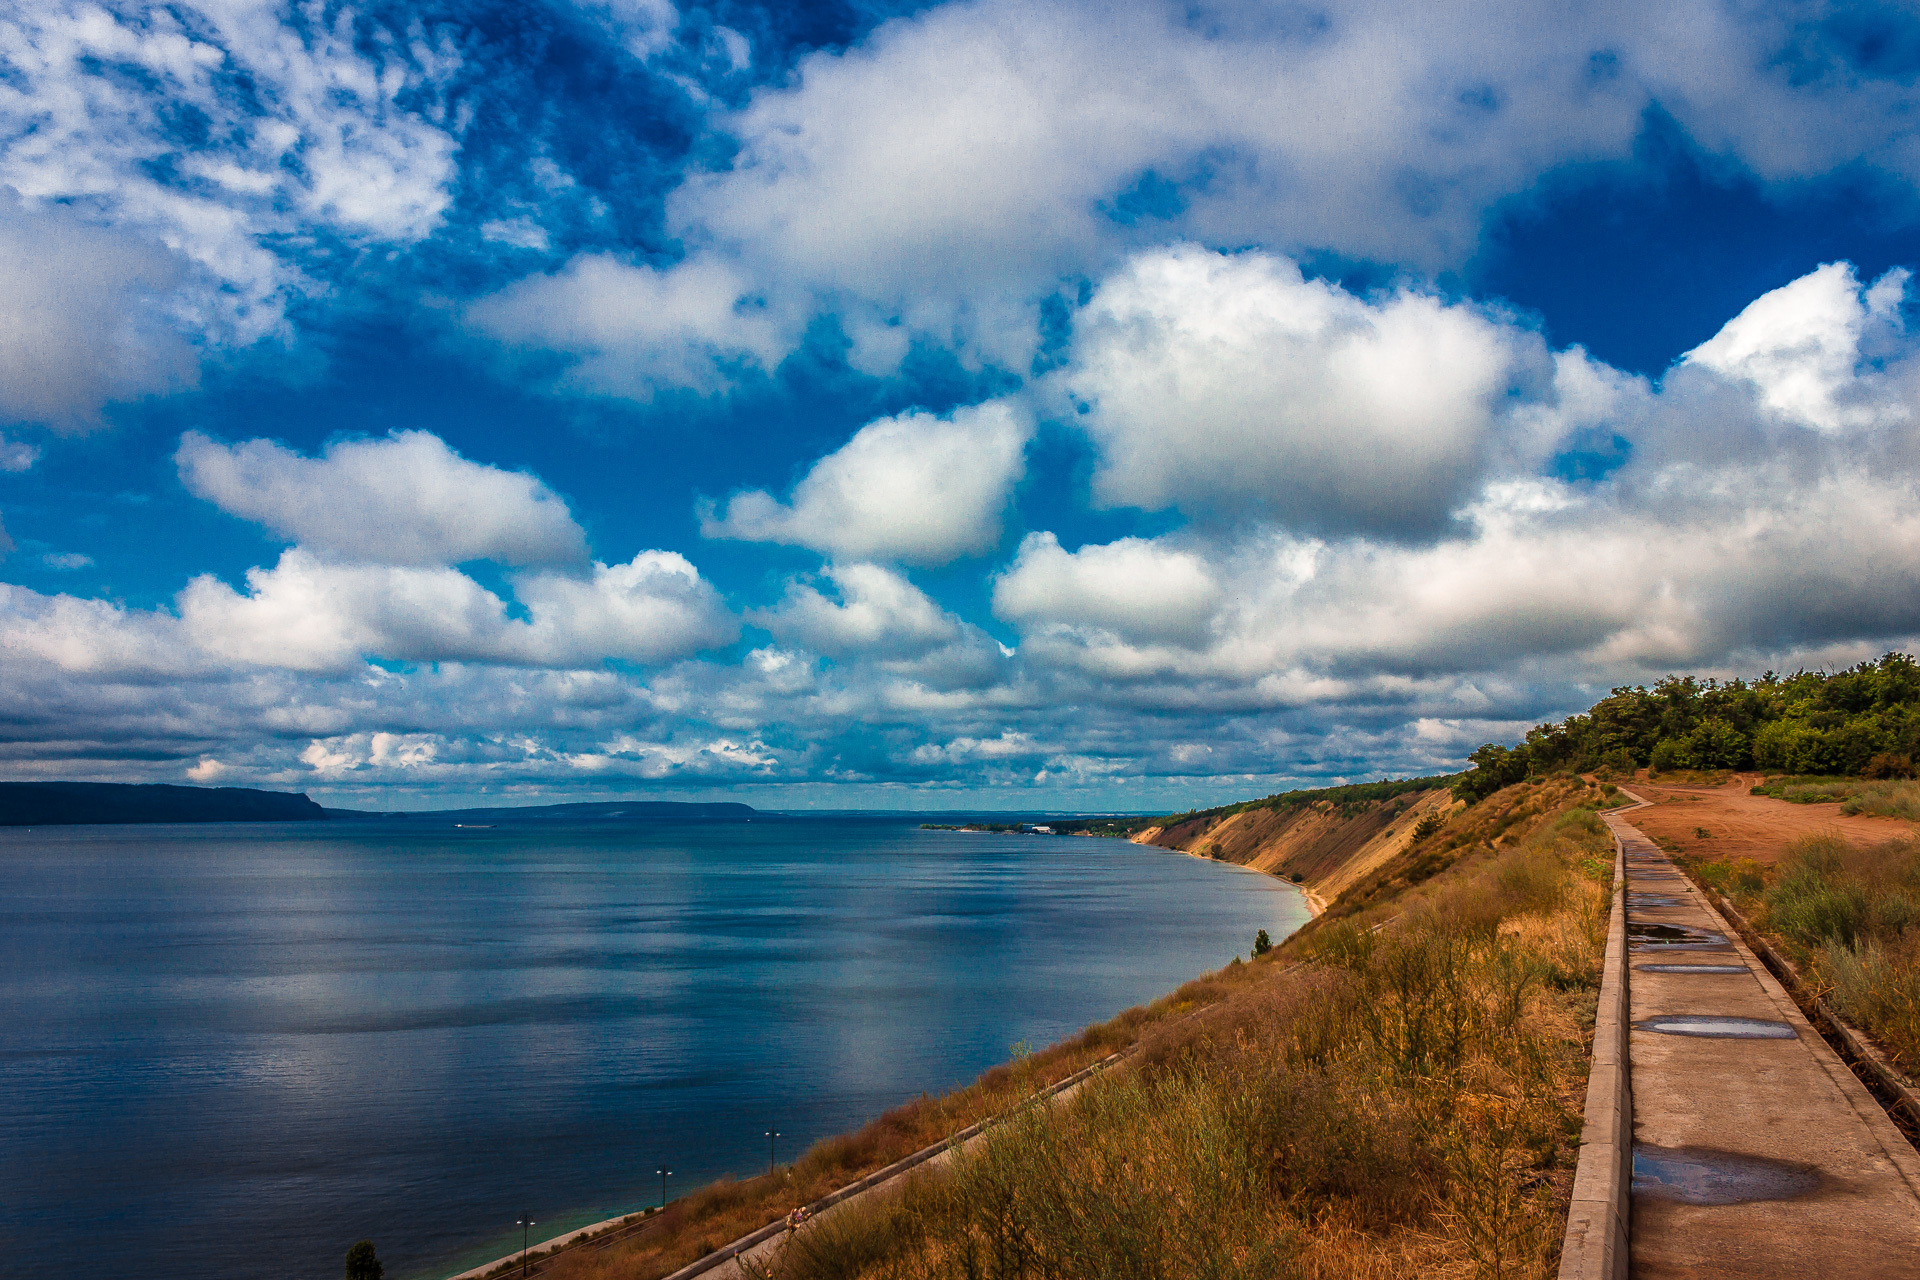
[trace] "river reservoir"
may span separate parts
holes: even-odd
[[[918,816],[831,816],[737,824],[467,829],[349,823],[45,829],[0,831],[0,1231],[16,1269],[155,1278],[336,1277],[347,1245],[371,1236],[395,1280],[442,1276],[518,1247],[517,1219],[531,1213],[538,1238],[657,1202],[663,1163],[676,1196],[719,1176],[764,1172],[772,1128],[778,1160],[924,1091],[941,1092],[1008,1058],[1016,1043],[1043,1046],[1245,953],[1257,928],[1281,938],[1307,918],[1299,893],[1267,876],[1111,840],[920,831]]]

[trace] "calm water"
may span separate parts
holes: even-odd
[[[724,826],[467,831],[332,826],[105,828],[0,833],[0,1245],[15,1271],[75,1267],[95,1277],[337,1277],[346,1245],[371,1235],[393,1277],[441,1276],[518,1246],[513,1220],[530,1211],[546,1235],[654,1202],[663,1160],[677,1195],[719,1175],[765,1169],[768,1126],[778,1127],[780,1159],[925,1090],[943,1090],[1006,1058],[1016,1040],[1042,1046],[1229,960],[1262,926],[1278,937],[1306,918],[1298,894],[1272,879],[1112,841],[922,833],[906,821],[842,820]]]

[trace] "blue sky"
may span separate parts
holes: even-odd
[[[1920,256],[1920,23],[1905,6],[1321,4],[716,5],[16,5],[0,32],[0,745],[6,775],[290,787],[345,805],[731,794],[764,806],[1169,808],[1329,781],[1435,772],[1628,681],[1852,663],[1920,633],[1920,367],[1908,270]]]

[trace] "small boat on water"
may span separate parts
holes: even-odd
[[[497,824],[461,823],[454,823],[455,829],[494,829]]]

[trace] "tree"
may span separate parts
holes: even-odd
[[[1472,753],[1469,758],[1476,767],[1455,783],[1451,792],[1456,798],[1476,803],[1504,787],[1520,782],[1527,777],[1530,765],[1529,749],[1523,745],[1512,750],[1489,743]]]
[[[384,1266],[377,1258],[374,1243],[369,1239],[355,1243],[347,1252],[345,1263],[345,1280],[384,1280]]]
[[[1259,929],[1254,940],[1252,953],[1255,958],[1265,955],[1272,949],[1272,944],[1266,929]]]

